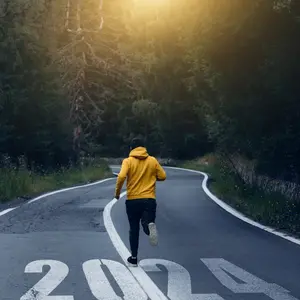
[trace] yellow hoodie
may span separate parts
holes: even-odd
[[[127,177],[127,199],[129,200],[149,198],[156,199],[156,181],[164,181],[166,178],[166,174],[162,167],[156,159],[148,154],[146,148],[142,147],[139,147],[134,149],[130,152],[129,157],[123,160],[122,167],[117,179],[115,195],[120,197],[120,193],[125,180]]]

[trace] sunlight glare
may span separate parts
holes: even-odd
[[[140,6],[155,7],[164,5],[168,3],[170,1],[168,0],[135,0],[136,4],[138,4]]]

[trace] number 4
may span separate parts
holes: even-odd
[[[268,283],[238,267],[231,263],[223,259],[210,258],[212,259],[200,259],[221,283],[223,285],[230,290],[235,293],[261,293],[266,295],[274,300],[299,300],[289,294],[289,292],[280,286],[273,284]],[[239,279],[245,283],[238,283],[230,276],[226,273],[228,273]]]

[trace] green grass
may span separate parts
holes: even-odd
[[[40,194],[54,190],[75,185],[88,183],[106,178],[111,176],[111,172],[106,162],[100,161],[91,163],[82,167],[73,167],[44,175],[40,175],[36,173],[30,172],[24,168],[20,170],[10,167],[0,169],[0,202],[4,202],[15,199],[19,197],[33,197]]]
[[[294,235],[300,237],[300,203],[286,199],[284,196],[278,193],[271,193],[269,194],[258,188],[247,186],[239,180],[240,179],[229,170],[223,169],[217,160],[209,164],[205,164],[200,160],[196,160],[185,162],[180,167],[202,171],[208,174],[210,179],[208,185],[209,189],[222,200],[242,213],[252,219],[263,224]]]

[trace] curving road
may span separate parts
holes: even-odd
[[[157,219],[160,242],[158,248],[151,248],[145,236],[141,236],[140,256],[142,268],[126,269],[120,255],[125,253],[122,242],[128,247],[128,223],[126,219],[124,197],[113,206],[111,200],[114,192],[115,178],[95,185],[50,195],[30,204],[24,203],[18,208],[0,216],[0,300],[123,300],[147,300],[146,291],[152,300],[238,300],[265,300],[269,299],[282,300],[300,300],[300,246],[251,226],[232,216],[223,210],[207,197],[201,187],[201,176],[181,170],[167,169],[168,181],[158,184],[157,193],[158,206]],[[103,219],[103,210],[109,202],[111,211],[106,209]],[[113,167],[113,171],[118,171],[118,167]],[[113,228],[108,224],[115,224]]]

